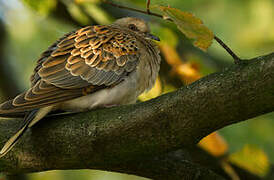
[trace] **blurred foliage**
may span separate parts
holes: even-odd
[[[30,0],[22,0],[24,4],[28,5],[30,7],[39,13],[43,15],[46,15],[50,13],[50,11],[54,10],[56,8],[57,2],[56,0],[40,0],[36,1]]]
[[[136,176],[123,174],[117,173],[100,171],[96,170],[72,170],[70,171],[53,171],[37,173],[32,174],[28,175],[29,179],[30,180],[111,180],[137,180],[147,180],[147,178],[138,177]]]
[[[273,137],[274,121],[273,123],[274,117],[274,113],[270,113],[270,114],[265,115],[255,118],[250,121],[247,121],[239,123],[233,125],[220,130],[220,132],[225,138],[229,145],[229,149],[231,152],[235,152],[239,150],[246,144],[250,144],[255,145],[265,151],[269,157],[270,161],[273,165],[274,159],[274,150]]]
[[[91,15],[96,22],[100,24],[110,24],[114,19],[99,6],[99,5],[91,3],[81,3],[82,7],[83,5],[89,15]]]
[[[245,169],[247,169],[251,172],[259,176],[264,177],[266,174],[267,176],[268,171],[270,168],[270,166],[268,158],[264,151],[259,148],[255,147],[257,146],[252,146],[247,144],[240,150],[234,153],[229,156],[229,161]]]
[[[155,84],[151,90],[147,92],[145,92],[139,96],[139,100],[144,101],[146,101],[156,97],[162,94],[162,89],[163,91],[162,87],[161,82],[159,77],[158,77],[155,83]]]
[[[75,20],[81,24],[85,25],[89,24],[90,20],[90,17],[85,13],[83,11],[79,6],[71,1],[63,1],[66,6],[66,7],[70,14]]]
[[[176,18],[177,29],[176,25],[162,19],[106,5],[99,0],[39,0],[35,1],[27,0],[0,0],[0,17],[4,22],[7,33],[3,52],[11,71],[17,78],[17,82],[22,90],[29,87],[29,77],[40,54],[57,39],[64,34],[77,28],[81,25],[96,24],[109,24],[118,17],[129,16],[134,16],[143,18],[150,22],[152,33],[160,37],[159,45],[163,59],[160,76],[152,90],[139,97],[143,101],[174,90],[179,87],[190,83],[206,75],[219,70],[232,63],[232,58],[214,41],[207,54],[192,46],[190,41],[179,30],[194,28],[179,21],[182,14],[193,17],[192,14],[201,19],[207,27],[231,47],[240,57],[249,58],[269,53],[274,50],[274,0],[195,0],[191,1],[173,0],[151,0],[152,12],[162,13],[158,6],[166,6],[165,10],[169,12],[164,15],[172,19]],[[211,153],[217,156],[227,153],[231,153],[229,160],[259,175],[264,175],[267,171],[270,162],[274,164],[274,145],[273,141],[274,121],[274,113],[258,117],[252,120],[232,125],[219,131],[219,135],[215,133],[203,139],[200,144]],[[81,180],[94,179],[137,179],[137,177],[99,171],[82,171],[54,171],[32,174],[28,177],[33,180],[58,179],[77,179]],[[114,0],[115,3],[145,10],[145,0],[128,0],[124,1]],[[204,30],[209,37],[200,47],[205,49],[211,44],[212,34]],[[236,177],[232,168],[225,163],[224,167],[231,175]],[[197,21],[196,25],[200,24],[204,28],[200,21],[195,18],[189,21]],[[64,21],[57,18],[64,15]],[[4,99],[2,95],[0,90],[0,99]],[[191,16],[184,12],[192,12]]]
[[[219,133],[215,132],[205,137],[199,142],[199,146],[206,150],[211,154],[218,157],[219,156],[225,155],[228,151],[228,145],[227,143],[222,136],[219,135]]]

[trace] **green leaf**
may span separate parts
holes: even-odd
[[[51,11],[56,8],[57,2],[56,0],[34,0],[36,1],[30,0],[22,0],[24,4],[28,5],[28,6],[42,15],[48,15],[50,11]]]
[[[199,18],[195,17],[193,14],[179,10],[179,9],[162,6],[159,6],[160,10],[164,13],[164,18],[170,19],[176,24],[178,28],[185,36],[189,38],[194,39],[194,45],[204,51],[206,51],[211,44],[214,37],[214,35],[211,30],[208,29]]]

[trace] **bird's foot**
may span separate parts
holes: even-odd
[[[102,106],[105,108],[109,108],[119,106],[118,104],[106,104]]]

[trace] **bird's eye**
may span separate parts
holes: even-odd
[[[137,27],[133,24],[129,24],[128,28],[134,31],[139,31]]]

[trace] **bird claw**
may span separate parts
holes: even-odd
[[[118,104],[107,104],[102,106],[105,108],[109,108],[118,106]]]

